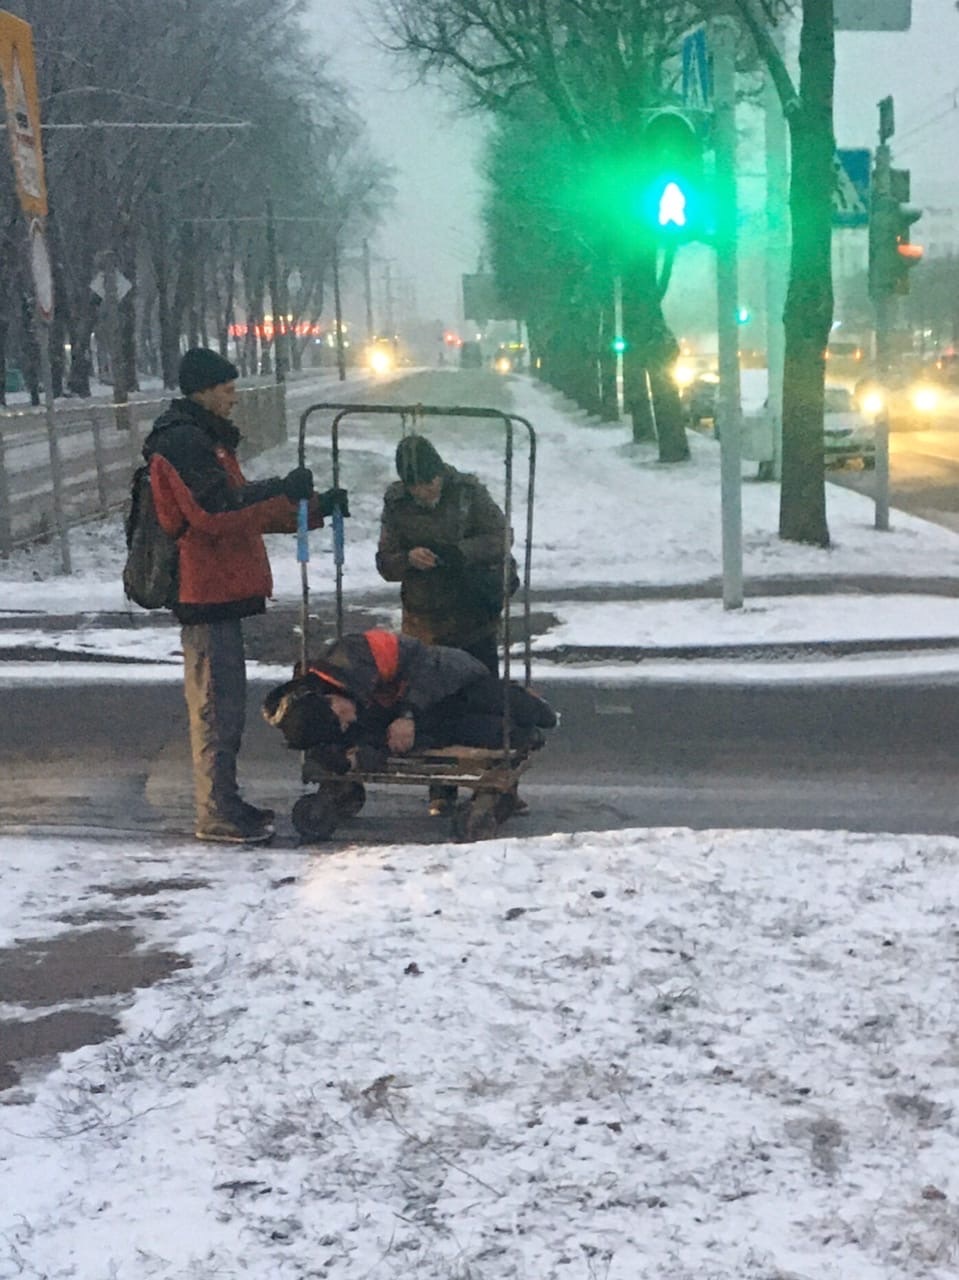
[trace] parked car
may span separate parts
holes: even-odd
[[[851,461],[860,461],[864,469],[874,469],[876,454],[875,435],[875,423],[858,405],[854,394],[846,387],[827,384],[825,388],[823,433],[824,445],[824,461],[828,467],[840,467]]]

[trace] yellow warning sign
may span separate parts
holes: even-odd
[[[0,10],[0,75],[2,79],[6,116],[18,194],[24,212],[34,217],[46,217],[47,203],[41,133],[41,124],[31,24]]]

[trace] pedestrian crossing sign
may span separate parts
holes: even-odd
[[[839,149],[834,154],[833,225],[837,227],[855,228],[868,226],[869,219],[871,153],[868,149]]]

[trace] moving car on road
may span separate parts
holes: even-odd
[[[695,428],[704,420],[715,421],[716,416],[719,379],[718,374],[710,370],[693,377],[691,381],[681,388],[680,396],[689,424]]]
[[[934,428],[942,411],[945,397],[944,389],[929,378],[912,376],[900,373],[892,373],[880,379],[872,375],[862,379],[855,385],[855,396],[859,407],[866,416],[873,419],[885,410],[888,414],[890,430],[926,430]]]

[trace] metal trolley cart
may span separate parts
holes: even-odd
[[[531,679],[530,604],[529,595],[536,454],[536,433],[527,419],[493,409],[415,405],[377,405],[317,403],[302,412],[299,428],[299,464],[305,465],[306,424],[314,414],[331,411],[332,485],[340,488],[340,431],[345,419],[387,414],[399,418],[403,435],[414,430],[420,421],[430,417],[482,419],[500,423],[504,429],[505,499],[503,649],[504,703],[502,747],[494,749],[453,746],[388,757],[379,771],[352,770],[345,777],[327,772],[318,752],[303,752],[302,781],[317,788],[299,797],[292,811],[293,826],[305,842],[329,841],[338,824],[360,812],[366,800],[366,784],[427,786],[437,784],[461,787],[471,794],[453,808],[452,837],[460,842],[489,838],[514,810],[513,796],[519,778],[529,765],[531,750],[512,748],[508,682],[511,676],[512,604],[507,586],[512,548],[514,437],[517,425],[525,431],[528,440],[525,527],[519,596],[524,618],[524,682],[528,689]],[[309,553],[305,502],[300,504],[297,556],[300,564],[302,589],[300,670],[309,668]],[[342,514],[334,510],[332,521],[335,579],[337,639],[343,635],[344,526]]]

